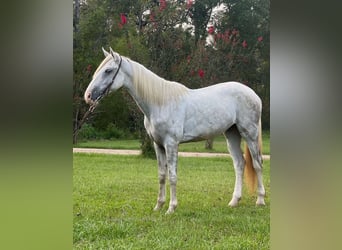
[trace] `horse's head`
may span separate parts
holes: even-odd
[[[89,104],[93,104],[99,101],[100,99],[111,91],[114,91],[122,87],[124,80],[125,75],[123,73],[121,69],[122,57],[116,53],[110,48],[110,54],[102,48],[105,56],[105,58],[94,73],[93,78],[86,90],[84,96],[85,101]]]

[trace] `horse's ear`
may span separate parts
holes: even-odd
[[[110,53],[114,59],[114,61],[118,63],[120,61],[119,54],[113,51],[113,50],[110,46]]]
[[[109,52],[108,52],[102,47],[103,52],[105,57],[107,57],[109,54]]]

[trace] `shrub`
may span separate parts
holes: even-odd
[[[156,155],[154,149],[152,141],[146,132],[145,131],[142,133],[141,140],[141,146],[142,156],[148,158],[156,159]]]
[[[92,125],[85,123],[81,128],[78,135],[79,139],[86,139],[84,140],[93,139],[97,139],[99,137],[99,133]]]
[[[121,129],[116,127],[115,124],[111,123],[109,123],[106,128],[106,129],[103,133],[103,138],[106,139],[111,139],[115,138],[116,139],[125,137],[125,132]]]

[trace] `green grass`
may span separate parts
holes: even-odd
[[[124,140],[120,139],[106,140],[102,139],[104,140],[91,140],[78,142],[74,147],[89,148],[97,148],[116,149],[134,149],[139,150],[140,148],[140,144],[141,144],[139,140]]]
[[[264,182],[267,194],[265,207],[255,207],[256,196],[252,197],[245,192],[238,208],[231,208],[227,206],[232,194],[234,185],[234,173],[231,158],[179,158],[177,194],[178,194],[178,207],[175,213],[171,215],[165,215],[167,205],[160,211],[156,212],[152,211],[156,201],[158,189],[157,170],[156,161],[135,156],[126,156],[83,154],[74,154],[73,198],[74,204],[73,212],[74,216],[74,249],[270,249],[270,196],[269,161],[264,161]]]
[[[140,150],[140,144],[139,140],[123,140],[119,139],[117,140],[93,140],[81,142],[75,145],[75,147],[92,148],[103,148],[124,149],[135,149]],[[225,138],[223,136],[219,136],[214,139],[214,146],[213,150],[208,150],[204,148],[204,141],[187,143],[181,144],[178,151],[187,152],[204,152],[223,153],[227,153],[227,147]],[[269,132],[263,132],[263,154],[270,154],[270,136]]]

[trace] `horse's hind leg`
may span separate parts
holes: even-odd
[[[240,145],[241,143],[241,136],[235,125],[234,125],[224,133],[227,140],[227,143],[229,151],[232,157],[234,166],[235,174],[235,185],[234,190],[231,201],[227,204],[231,207],[234,207],[238,205],[239,200],[240,200],[242,195],[242,191],[243,175],[245,162],[241,149]]]
[[[158,164],[159,186],[160,185],[158,197],[156,206],[154,207],[154,211],[157,211],[161,209],[165,202],[166,198],[165,185],[167,173],[166,153],[164,148],[154,143],[155,150],[157,158]]]
[[[262,158],[260,148],[258,141],[258,136],[253,136],[247,135],[245,139],[247,143],[249,150],[250,151],[253,163],[253,166],[257,176],[257,193],[258,197],[257,198],[256,205],[265,205],[264,199],[265,193],[264,184],[263,186],[262,166]]]

